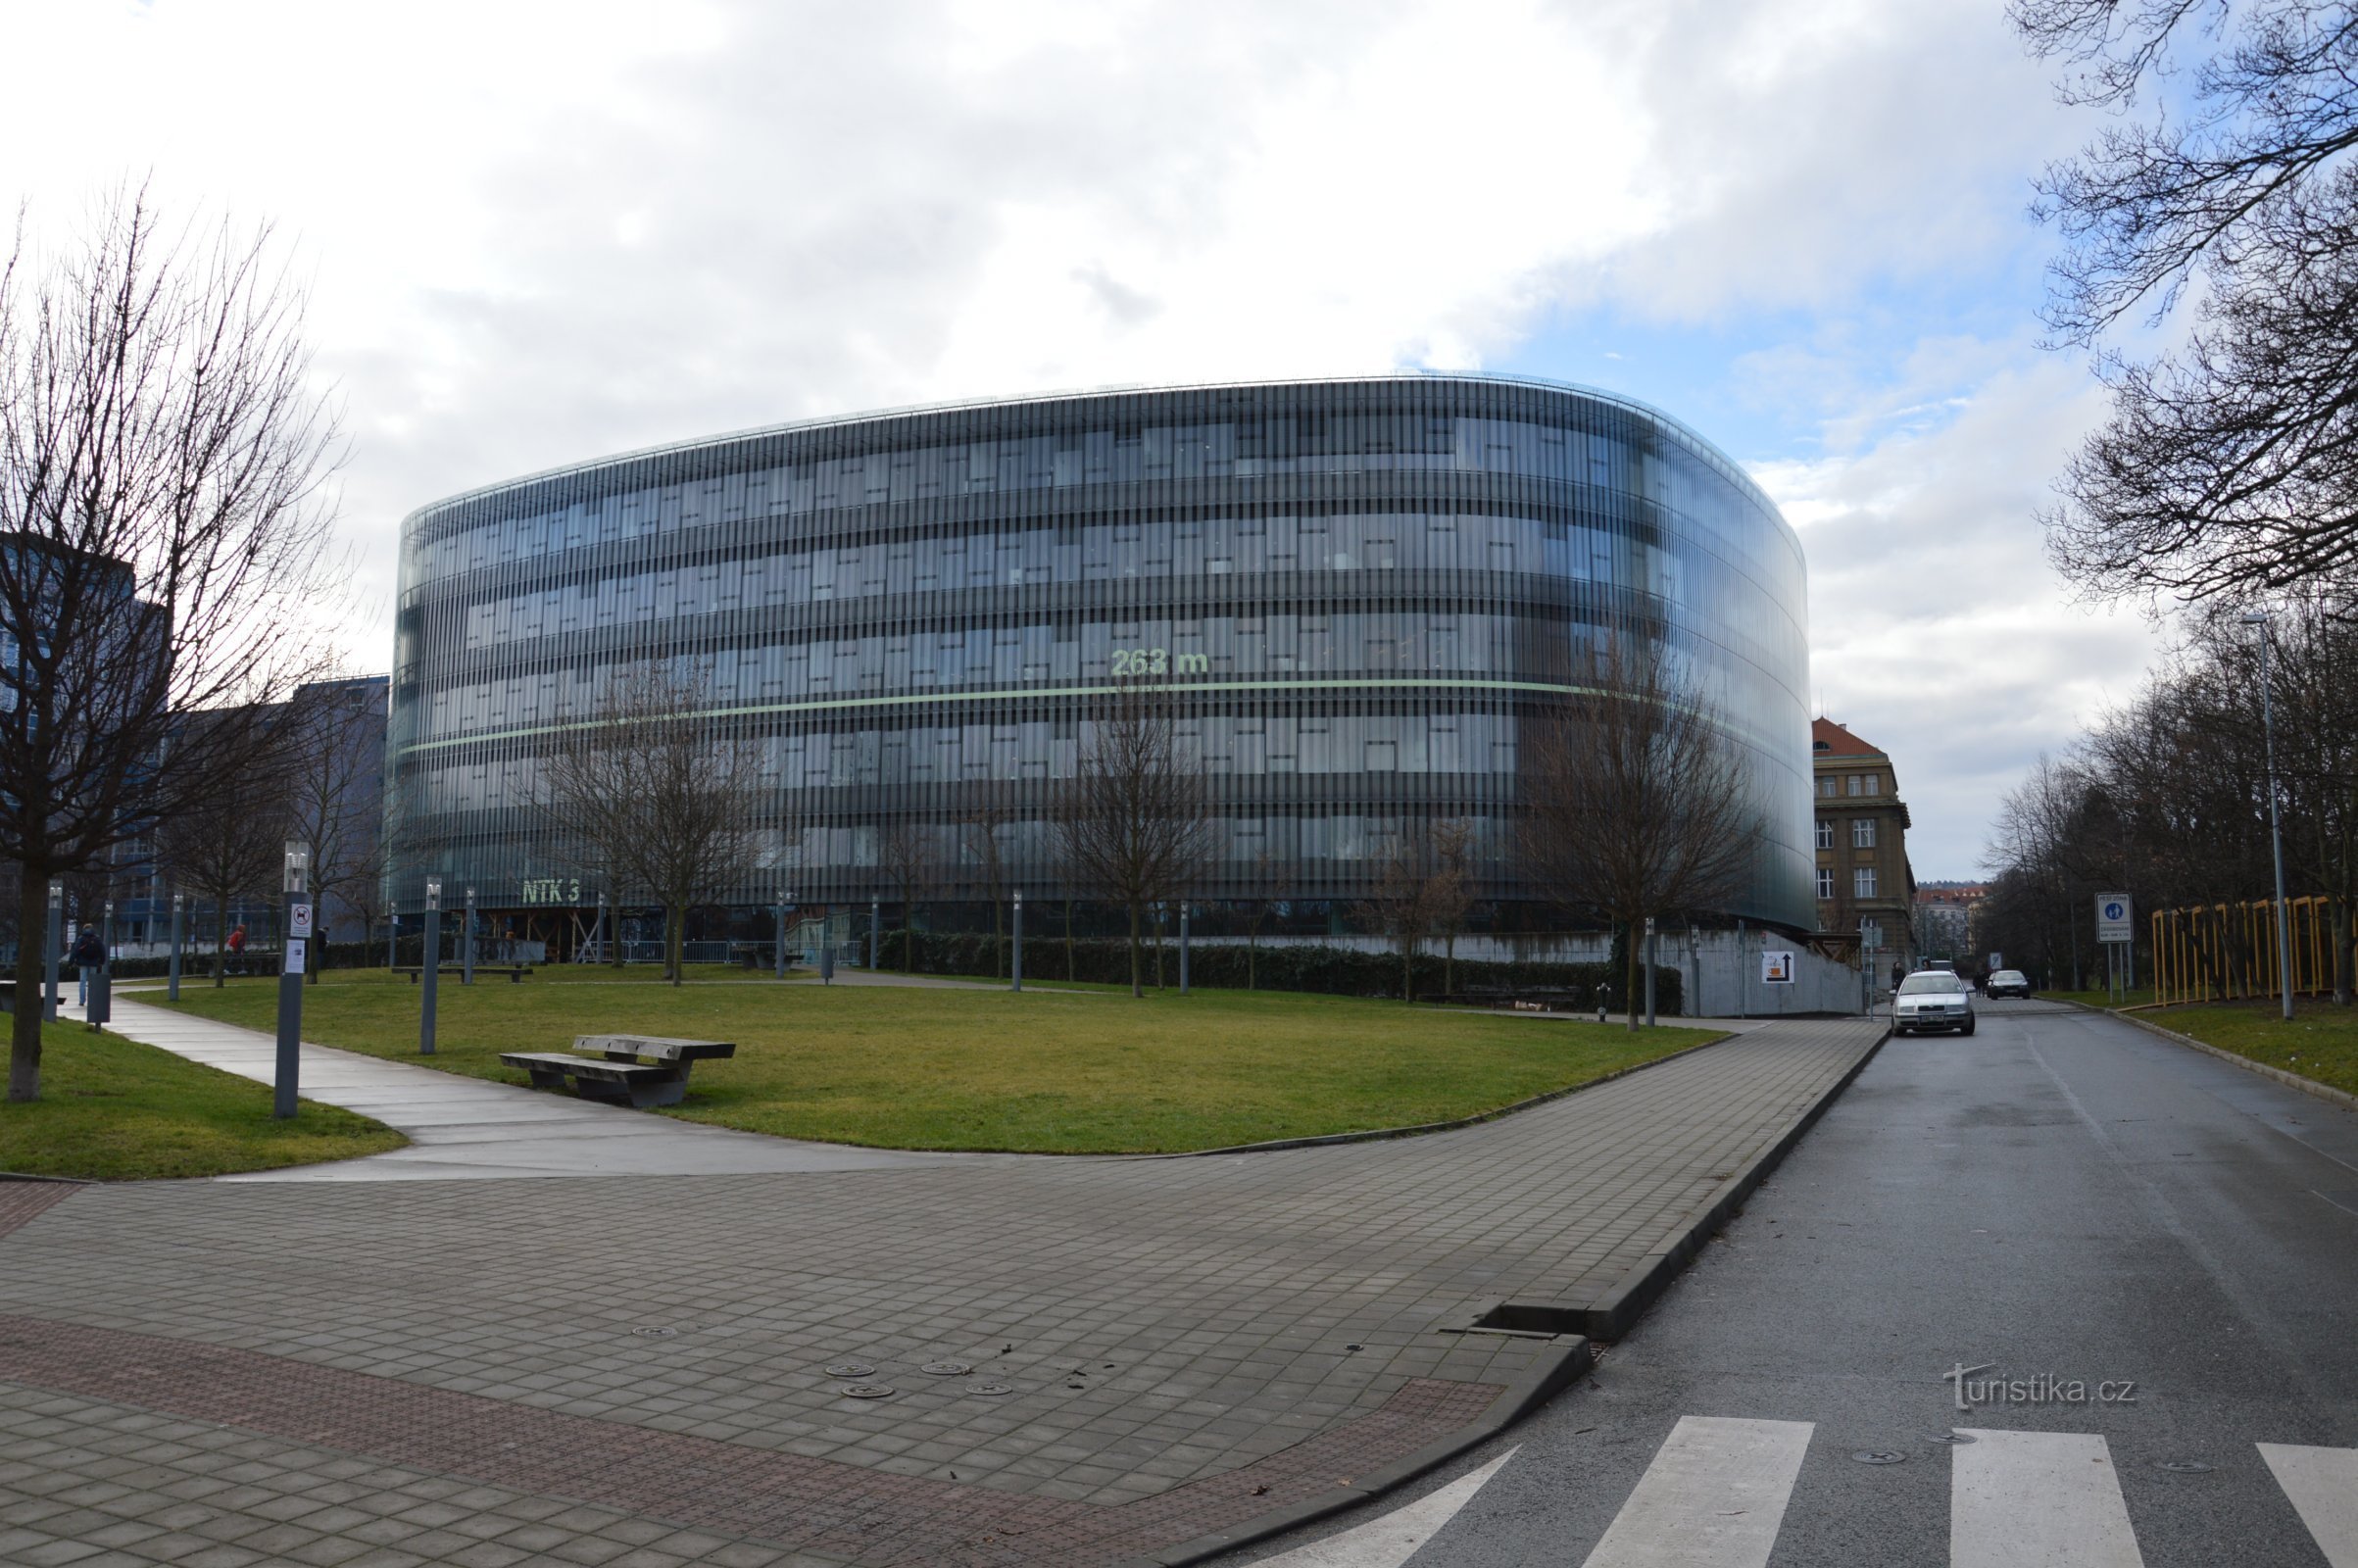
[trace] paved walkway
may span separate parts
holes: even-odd
[[[300,1183],[576,1176],[705,1175],[833,1171],[926,1165],[977,1157],[861,1149],[764,1137],[482,1080],[307,1043],[302,1048],[300,1088],[304,1098],[367,1114],[408,1135],[411,1147],[359,1159],[221,1178],[236,1182]],[[116,996],[108,1028],[119,1034],[251,1079],[271,1083],[275,1072],[275,1041],[258,1032]],[[70,997],[60,1004],[63,1016],[80,1017]]]
[[[1551,1353],[1547,1341],[1457,1331],[1498,1300],[1595,1301],[1699,1213],[1872,1050],[1880,1025],[1781,1023],[1498,1122],[1411,1140],[1188,1159],[979,1158],[793,1172],[519,1182],[148,1184],[79,1189],[0,1237],[0,1561],[59,1540],[120,1546],[123,1561],[513,1566],[527,1562],[1102,1564],[1132,1558],[1347,1485],[1466,1425]],[[198,1558],[189,1538],[235,1544],[233,1553]]]

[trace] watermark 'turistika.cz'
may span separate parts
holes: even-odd
[[[1992,1371],[1994,1362],[1968,1367],[1960,1363],[1940,1376],[1951,1383],[1956,1410],[1969,1410],[1981,1405],[2112,1404],[2137,1402],[2136,1380],[2108,1380],[2092,1382],[2044,1373],[2021,1377],[1975,1378],[1974,1374]]]

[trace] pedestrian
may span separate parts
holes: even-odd
[[[516,963],[518,938],[517,927],[512,917],[504,924],[501,958],[501,962],[511,964]]]
[[[227,939],[227,950],[229,956],[229,970],[234,973],[242,973],[242,961],[247,940],[245,927],[241,922],[232,929]]]
[[[1906,970],[1903,962],[1895,959],[1891,968],[1891,983],[1894,993],[1905,977]]]
[[[90,983],[95,972],[106,960],[106,951],[95,926],[84,924],[69,955],[77,971],[77,1001],[80,1005],[87,1007]]]

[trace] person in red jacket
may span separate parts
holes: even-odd
[[[242,972],[242,957],[246,944],[246,929],[241,922],[231,930],[227,939],[227,950],[229,956],[229,967],[234,972]]]

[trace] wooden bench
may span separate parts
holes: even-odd
[[[517,983],[533,971],[530,965],[489,965],[478,963],[474,970],[478,976],[488,974],[507,974],[513,983]],[[419,984],[424,966],[397,966],[395,972],[406,975],[412,984]],[[440,974],[449,977],[463,979],[465,972],[460,965],[454,963],[443,965]]]
[[[526,1071],[535,1089],[562,1090],[569,1085],[580,1098],[649,1109],[682,1102],[694,1061],[733,1057],[734,1043],[628,1035],[587,1035],[575,1038],[571,1055],[556,1053],[503,1053],[502,1062]]]

